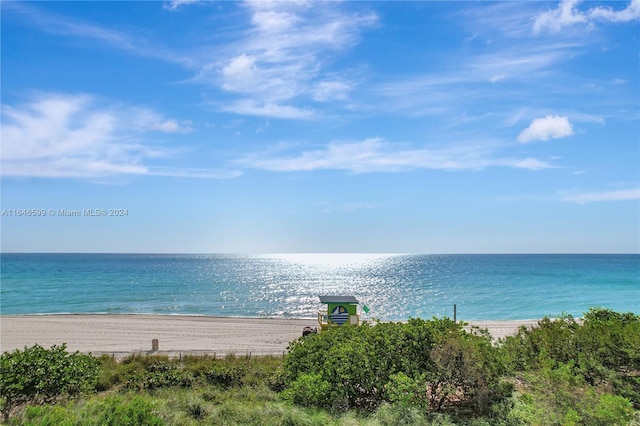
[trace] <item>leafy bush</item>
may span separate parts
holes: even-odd
[[[329,408],[333,400],[331,397],[331,387],[330,383],[323,379],[320,374],[312,373],[307,374],[302,374],[296,381],[292,383],[291,387],[285,391],[283,395],[286,400],[289,400],[298,405],[309,407],[320,407]]]
[[[283,368],[281,366],[276,369],[272,371],[270,375],[266,377],[266,383],[269,389],[275,392],[279,392],[283,391],[286,387],[286,374]]]
[[[68,354],[65,344],[58,346],[54,345],[48,350],[37,344],[29,348],[0,354],[0,391],[3,417],[7,421],[13,408],[24,403],[39,404],[51,402],[62,396],[72,397],[93,390],[97,381],[99,373],[99,360],[91,355],[85,355],[78,352]]]
[[[628,425],[631,420],[634,412],[631,402],[625,398],[607,393],[586,384],[583,376],[575,373],[572,363],[566,364],[557,364],[547,357],[544,368],[526,373],[522,377],[525,384],[515,395],[513,408],[507,416],[512,420],[522,424],[533,425],[557,425],[582,424],[598,426]]]
[[[191,373],[180,368],[176,363],[159,359],[146,364],[145,370],[136,369],[127,374],[124,380],[123,389],[146,390],[154,390],[159,388],[172,387],[190,387],[193,383],[195,379]]]
[[[303,405],[312,405],[320,407],[333,407],[337,404],[372,412],[381,402],[390,401],[402,405],[413,403],[427,407],[432,411],[442,410],[446,405],[461,402],[472,403],[477,409],[486,410],[497,399],[502,397],[499,377],[502,371],[497,356],[497,350],[493,347],[489,336],[465,333],[461,325],[447,319],[436,319],[429,321],[411,318],[407,323],[384,323],[372,327],[366,324],[358,327],[345,326],[302,338],[291,343],[283,364],[285,378],[290,394],[297,395],[313,383],[322,390],[309,399],[300,395],[298,400],[304,401]]]
[[[512,372],[537,370],[545,367],[547,359],[559,364],[570,365],[573,373],[581,375],[588,385],[598,387],[611,387],[613,392],[627,398],[640,408],[640,316],[630,313],[619,313],[604,309],[591,309],[585,316],[581,323],[569,315],[556,320],[545,318],[533,329],[521,328],[516,336],[506,338],[501,345],[501,354],[504,365]]]
[[[425,375],[423,374],[415,378],[407,376],[404,372],[399,372],[390,376],[389,381],[385,386],[385,390],[388,398],[392,404],[401,408],[418,407],[422,407],[427,399],[425,385]]]
[[[480,414],[484,414],[488,412],[492,404],[509,395],[512,389],[499,380],[504,370],[497,357],[497,351],[491,344],[490,338],[484,334],[480,336],[459,332],[434,345],[430,355],[434,366],[426,372],[426,378],[429,385],[428,397],[431,408],[440,411],[444,404],[448,404],[455,400],[461,401],[471,405],[474,412]]]
[[[205,378],[209,384],[216,385],[224,388],[228,388],[240,385],[246,374],[246,369],[243,365],[227,362],[223,363],[214,363],[205,374]]]
[[[66,353],[63,346],[47,350],[37,347],[2,355],[0,380],[3,414],[24,403],[40,404],[94,389],[122,392],[113,397],[95,396],[85,401],[70,400],[65,404],[29,406],[11,418],[11,424],[66,425],[139,424],[253,424],[270,425],[293,424],[412,424],[439,425],[466,424],[470,426],[505,425],[548,425],[559,424],[610,425],[637,424],[640,414],[631,404],[640,402],[640,317],[594,308],[580,320],[567,316],[558,320],[544,319],[535,329],[526,329],[494,346],[486,331],[465,332],[462,325],[446,319],[412,319],[405,323],[388,323],[355,327],[349,325],[291,342],[288,356],[283,358],[194,356],[171,359],[161,356],[134,355],[119,362],[111,357],[94,358]],[[98,384],[95,372],[88,381],[69,365],[81,366],[84,361],[100,371]],[[64,374],[73,376],[62,386]],[[134,390],[135,395],[121,391]]]

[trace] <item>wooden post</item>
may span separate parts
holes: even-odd
[[[157,352],[159,347],[159,344],[158,339],[153,339],[152,342],[152,351]]]
[[[457,317],[457,309],[456,304],[454,304],[453,313],[453,320],[455,324]]]

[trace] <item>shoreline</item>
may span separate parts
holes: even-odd
[[[209,355],[224,356],[228,354],[245,355],[281,355],[286,352],[289,342],[300,337],[305,326],[317,327],[317,318],[298,319],[247,317],[229,317],[183,314],[151,314],[69,313],[65,314],[38,314],[0,315],[0,352],[8,352],[37,344],[47,348],[53,345],[67,344],[67,350],[97,355],[108,354],[119,358],[132,354],[160,354],[172,357],[183,355]],[[535,326],[539,320],[484,320],[480,321],[464,321],[469,324],[465,329],[475,326],[488,329],[494,339],[502,338],[516,333],[520,326]],[[158,339],[158,351],[151,350],[153,339]]]

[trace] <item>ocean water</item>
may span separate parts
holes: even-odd
[[[353,295],[371,309],[364,317],[386,320],[402,320],[411,317],[453,316],[453,305],[457,305],[457,318],[465,320],[533,319],[566,313],[579,317],[591,307],[604,307],[619,311],[640,313],[640,255],[416,255],[352,254],[221,255],[99,254],[1,254],[0,259],[0,313],[4,315],[59,313],[179,314],[261,317],[300,318],[314,317],[319,308],[318,295]]]

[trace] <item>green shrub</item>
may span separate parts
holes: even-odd
[[[599,387],[604,386],[611,388],[613,392],[627,398],[640,408],[640,316],[630,313],[619,313],[605,309],[591,309],[580,323],[569,315],[556,320],[545,318],[533,329],[521,328],[516,336],[504,339],[501,343],[501,357],[503,363],[511,373],[536,370],[544,367],[542,360],[547,358],[559,364],[571,365],[573,372],[582,376],[588,385]]]
[[[565,364],[557,364],[548,357],[539,361],[545,365],[540,369],[523,374],[524,387],[516,394],[514,407],[507,417],[525,424],[538,425],[563,425],[580,424],[598,426],[613,425],[627,425],[631,421],[634,411],[630,401],[620,396],[610,394],[589,385],[581,374],[576,373],[572,362]]]
[[[283,391],[286,387],[286,375],[284,370],[281,366],[274,370],[266,379],[266,383],[269,389],[275,392],[279,392]]]
[[[576,333],[580,326],[572,316],[568,315],[559,319],[554,320],[546,317],[539,321],[537,326],[530,329],[522,326],[514,337],[508,337],[501,342],[503,361],[510,371],[523,371],[540,368],[539,355],[543,352],[556,362],[566,363],[572,360],[576,360],[579,352]]]
[[[54,345],[48,350],[37,344],[29,348],[0,354],[0,390],[3,418],[7,421],[13,408],[23,403],[40,404],[51,402],[62,396],[72,397],[93,390],[97,381],[99,373],[99,360],[93,356],[77,353],[67,353],[65,344],[58,346]]]
[[[500,376],[503,370],[498,362],[497,351],[491,344],[490,336],[470,334],[463,330],[462,325],[445,318],[431,320],[411,319],[406,323],[387,323],[370,326],[344,326],[296,340],[290,344],[289,351],[283,362],[285,381],[288,387],[298,389],[300,377],[304,377],[305,383],[312,377],[320,383],[326,383],[326,394],[317,397],[320,406],[326,406],[332,401],[338,401],[350,408],[372,411],[384,401],[392,401],[402,405],[411,401],[429,406],[431,410],[441,410],[448,404],[462,402],[470,403],[481,410],[487,410],[495,400],[501,398]],[[407,394],[411,387],[412,397]]]
[[[205,374],[206,381],[210,384],[219,386],[223,388],[229,388],[235,386],[239,386],[246,374],[246,370],[245,366],[227,361],[213,364]]]
[[[153,390],[161,388],[172,387],[190,387],[195,380],[191,372],[180,368],[176,363],[159,358],[145,363],[146,367],[144,370],[139,369],[135,369],[127,374],[123,381],[123,388],[127,390]]]
[[[403,408],[414,407],[423,407],[427,401],[425,382],[426,382],[424,373],[416,378],[412,378],[401,372],[390,375],[389,381],[385,385],[385,390],[388,400],[395,406]]]
[[[443,408],[445,404],[451,405],[453,401],[460,401],[472,406],[471,409],[478,414],[484,414],[489,411],[491,405],[510,394],[511,388],[504,386],[500,379],[504,370],[498,360],[497,351],[491,344],[490,337],[483,335],[476,335],[459,332],[448,336],[434,346],[430,354],[433,364],[425,373],[429,389],[428,396],[432,410],[439,411]]]
[[[310,373],[300,375],[283,394],[284,399],[292,402],[298,405],[309,407],[320,407],[327,408],[332,407],[333,401],[330,383],[323,379],[320,374]]]

